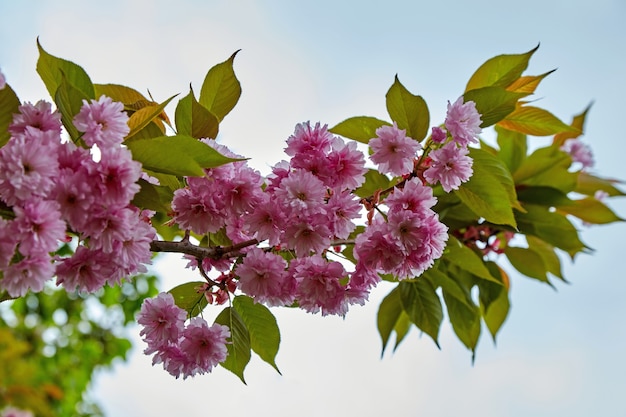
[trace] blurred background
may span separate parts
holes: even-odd
[[[27,1],[0,1],[0,69],[23,102],[49,98],[35,70],[37,56],[36,37],[50,54],[81,64],[95,83],[118,83],[149,93],[159,102],[177,93],[186,96],[190,83],[198,93],[207,70],[239,49],[234,68],[244,90],[240,102],[221,124],[219,141],[251,159],[251,165],[265,173],[284,157],[284,142],[297,123],[309,120],[333,125],[351,116],[366,115],[387,119],[384,96],[396,75],[411,92],[421,95],[428,104],[433,125],[444,120],[447,100],[456,101],[473,71],[488,58],[502,53],[523,53],[541,43],[526,73],[536,75],[559,69],[542,82],[533,98],[567,123],[593,101],[582,140],[593,147],[598,175],[625,179],[626,134],[622,125],[626,90],[626,4],[623,0],[431,1],[200,1]],[[574,265],[563,256],[564,273],[570,284],[556,283],[556,289],[511,272],[511,313],[495,345],[485,330],[474,362],[445,322],[440,335],[441,350],[413,329],[395,353],[387,352],[381,359],[381,343],[375,326],[378,303],[391,287],[381,284],[366,307],[354,307],[345,318],[313,316],[302,311],[275,310],[283,339],[277,360],[282,376],[254,355],[246,373],[247,387],[222,367],[195,379],[176,380],[143,355],[137,327],[129,332],[134,344],[126,363],[118,362],[111,371],[97,373],[88,391],[108,416],[232,415],[319,416],[323,415],[466,416],[625,416],[623,397],[626,386],[626,278],[623,266],[625,224],[585,228],[581,239],[596,252],[592,255],[579,255]],[[163,291],[195,277],[175,255],[160,258],[153,266]],[[626,217],[626,200],[615,199],[609,204],[619,214]]]

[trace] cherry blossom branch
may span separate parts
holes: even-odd
[[[221,259],[239,251],[240,249],[260,243],[257,239],[253,239],[229,246],[202,247],[191,243],[187,238],[180,241],[165,241],[155,240],[150,243],[150,251],[155,252],[182,253],[198,259],[210,258],[216,260]]]

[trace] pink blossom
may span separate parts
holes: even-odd
[[[138,215],[134,217],[131,216],[129,222],[128,237],[123,241],[118,241],[115,245],[114,252],[116,255],[116,264],[120,272],[119,277],[130,276],[139,272],[147,272],[145,264],[150,264],[152,254],[150,248],[150,242],[156,238],[156,231],[149,222],[145,221]],[[111,284],[117,283],[114,276],[107,280]]]
[[[185,371],[184,377],[207,373],[211,371],[213,367],[226,360],[228,353],[226,344],[230,334],[228,327],[218,324],[214,324],[209,327],[206,321],[199,317],[194,317],[183,331],[183,336],[180,347],[186,356],[190,366]]]
[[[247,228],[251,233],[256,233],[256,238],[260,241],[268,240],[270,246],[275,246],[281,242],[286,219],[283,211],[279,205],[272,203],[267,193],[262,195],[263,201],[255,207],[254,211],[245,217],[244,221]]]
[[[331,188],[342,190],[353,190],[361,186],[365,181],[365,174],[368,170],[364,167],[365,161],[363,153],[357,149],[357,144],[353,141],[346,143],[341,139],[336,137],[332,142],[332,149],[324,160],[328,161],[329,166],[324,179],[325,184]]]
[[[30,200],[25,203],[23,207],[17,206],[12,207],[15,213],[14,229],[18,238],[20,243],[19,248],[20,253],[26,256],[33,252],[54,252],[58,247],[59,241],[64,239],[66,230],[66,223],[60,219],[59,205],[56,201],[34,200]]]
[[[450,142],[439,149],[433,150],[430,154],[432,161],[431,165],[424,173],[424,178],[431,184],[441,183],[444,191],[448,192],[458,189],[462,182],[467,182],[473,173],[472,166],[472,159],[468,156],[469,150],[464,147],[458,147],[454,142]]]
[[[354,254],[359,263],[369,269],[389,273],[400,264],[402,263],[405,257],[402,246],[398,240],[392,237],[389,230],[388,224],[383,222],[378,222],[371,225],[362,233],[358,235],[355,241]]]
[[[63,285],[67,292],[71,292],[78,288],[79,290],[92,293],[103,287],[107,280],[117,271],[114,255],[105,253],[101,250],[88,248],[80,244],[71,257],[57,260],[56,267],[57,285]]]
[[[301,158],[313,154],[326,154],[329,150],[334,136],[327,131],[327,125],[321,126],[319,122],[312,129],[309,122],[301,123],[296,125],[294,134],[287,139],[287,147],[284,152],[295,159]]]
[[[346,315],[348,308],[348,304],[346,298],[346,287],[341,285],[340,280],[348,276],[342,265],[338,262],[328,262],[319,255],[309,256],[292,261],[290,269],[297,282],[297,298],[300,308],[312,313],[316,313],[321,310],[323,316],[331,314],[342,315]]]
[[[187,315],[185,311],[176,305],[173,296],[169,293],[159,293],[156,297],[145,299],[141,307],[140,312],[137,317],[137,321],[139,325],[143,326],[140,335],[145,337],[143,340],[148,344],[147,354],[151,353],[158,349],[171,344],[177,344],[184,329],[184,325]]]
[[[49,192],[55,185],[55,181],[58,176],[58,164],[56,151],[44,144],[46,133],[41,133],[37,136],[27,138],[23,136],[11,138],[7,144],[0,149],[0,196],[8,205],[14,205],[21,201],[25,201],[34,197],[46,197]]]
[[[54,267],[52,264],[50,256],[46,253],[33,253],[18,262],[9,265],[3,272],[3,276],[0,280],[0,287],[7,291],[10,296],[15,297],[20,297],[25,295],[29,289],[35,292],[39,292],[43,290],[44,285],[47,280],[51,279],[54,273]]]
[[[129,208],[121,208],[109,209],[101,208],[97,209],[93,208],[89,221],[81,231],[85,237],[89,237],[89,244],[92,249],[102,249],[105,253],[110,253],[117,248],[117,244],[131,238],[130,230],[135,214],[133,210]]]
[[[592,168],[595,163],[594,159],[593,154],[590,147],[578,139],[569,139],[563,143],[560,149],[570,155],[573,161],[581,164],[583,169]]]
[[[310,214],[324,212],[323,204],[325,203],[324,199],[327,194],[327,190],[322,181],[309,172],[302,170],[295,170],[282,180],[279,187],[275,191],[275,196],[281,200],[290,210],[303,211]]]
[[[309,255],[311,252],[320,253],[330,245],[330,230],[327,224],[327,218],[322,215],[318,215],[309,218],[300,220],[295,219],[286,227],[285,234],[286,244],[288,248],[295,250],[296,255],[300,257]]]
[[[448,102],[446,119],[445,120],[445,126],[452,136],[454,141],[461,146],[466,146],[470,143],[475,143],[479,142],[476,138],[481,131],[481,116],[476,109],[476,105],[473,101],[463,102],[463,98],[461,95],[453,105]]]
[[[34,417],[34,415],[31,411],[27,410],[24,410],[12,407],[7,407],[2,410],[2,412],[1,417]],[[0,90],[1,88],[1,82],[2,80],[0,78]]]
[[[291,276],[286,272],[287,265],[286,261],[280,256],[263,250],[259,248],[255,248],[248,252],[242,263],[238,265],[235,272],[239,277],[239,288],[246,294],[254,298],[255,301],[266,304],[270,306],[281,306],[293,303],[295,294],[295,282]]]
[[[16,247],[18,242],[18,238],[14,232],[13,221],[8,221],[4,219],[0,218],[0,270],[8,266],[15,253]],[[1,281],[0,284],[1,287]]]
[[[87,177],[84,170],[73,172],[69,168],[61,171],[59,179],[54,188],[52,193],[60,207],[59,209],[62,217],[70,226],[75,231],[83,230],[86,224],[89,219],[91,207],[95,202],[95,196],[90,182],[84,181]]]
[[[141,175],[141,164],[133,160],[129,150],[121,147],[105,148],[101,150],[101,158],[98,164],[95,165],[96,170],[93,174],[95,178],[92,179],[94,189],[99,191],[98,196],[98,203],[108,208],[117,208],[127,206],[140,188],[137,182]]]
[[[369,145],[374,153],[369,158],[379,166],[379,170],[384,173],[390,173],[394,175],[399,176],[412,172],[417,151],[421,149],[420,143],[406,136],[406,130],[398,129],[397,124],[394,122],[393,126],[382,126],[376,130],[377,137],[370,140]]]
[[[355,289],[369,290],[377,285],[381,280],[380,276],[375,269],[368,268],[361,262],[357,262],[355,269],[352,273],[350,277],[349,287]]]
[[[326,210],[328,214],[331,233],[334,237],[341,239],[347,239],[352,231],[356,228],[356,224],[351,220],[360,218],[362,206],[354,194],[346,190],[342,192],[336,192],[329,198]]]
[[[424,243],[423,241],[424,237],[422,227],[422,215],[407,210],[397,211],[390,211],[388,218],[388,224],[390,235],[394,237],[402,246],[405,252],[408,252],[419,248]]]
[[[191,230],[199,234],[214,233],[221,229],[225,224],[227,214],[224,209],[224,202],[219,199],[216,187],[212,182],[205,178],[189,178],[190,187],[179,189],[174,192],[174,197],[172,203],[172,209],[174,212],[174,220],[183,230]]]
[[[177,379],[183,374],[183,379],[187,378],[192,370],[192,366],[189,362],[187,355],[183,352],[178,344],[168,345],[162,347],[155,352],[152,363],[153,366],[157,364],[162,363],[165,370]]]
[[[444,143],[447,138],[447,134],[445,130],[440,127],[432,127],[431,134],[431,140],[435,143]]]
[[[220,195],[225,204],[225,210],[233,214],[243,214],[251,211],[261,202],[263,193],[261,187],[263,180],[259,172],[244,165],[240,165],[234,169],[232,173],[228,178],[217,182],[221,187]]]
[[[113,147],[122,143],[125,137],[130,131],[128,124],[128,116],[124,111],[124,105],[119,102],[114,102],[110,97],[102,96],[97,100],[92,100],[88,102],[84,100],[80,111],[74,118],[73,123],[79,131],[84,132],[83,139],[86,145],[92,147],[95,143],[101,149]]]
[[[421,213],[429,209],[435,205],[437,200],[433,195],[432,188],[424,185],[418,178],[413,178],[407,181],[406,181],[402,189],[395,188],[392,194],[387,197],[384,201],[391,211],[407,210],[417,213]]]
[[[52,132],[58,143],[60,139],[61,129],[61,115],[56,111],[51,111],[51,103],[41,100],[34,105],[30,103],[25,103],[19,107],[19,113],[15,114],[8,130],[14,136],[21,136],[29,129],[40,132]]]

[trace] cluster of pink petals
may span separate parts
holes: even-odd
[[[418,151],[422,148],[420,143],[413,139],[406,136],[406,130],[398,129],[396,122],[391,126],[382,126],[376,130],[377,137],[370,140],[369,145],[373,152],[370,158],[373,162],[377,164],[380,171],[384,173],[389,173],[396,176],[401,176],[412,172],[414,167],[414,162]]]
[[[470,143],[478,143],[477,136],[481,131],[481,116],[478,112],[473,101],[464,102],[464,99],[461,95],[454,104],[448,103],[447,114],[445,120],[445,127],[452,136],[453,140],[462,147],[466,147]]]
[[[354,253],[357,260],[357,270],[388,274],[392,274],[400,279],[417,277],[425,270],[431,267],[436,259],[442,255],[448,236],[446,226],[440,222],[437,214],[431,208],[436,201],[432,194],[432,188],[423,185],[419,179],[413,178],[405,183],[403,189],[396,189],[385,201],[389,209],[387,213],[387,222],[378,217],[356,239]]]
[[[119,102],[114,102],[110,97],[102,96],[97,100],[92,100],[88,102],[84,100],[80,111],[74,118],[73,123],[80,132],[84,132],[82,137],[86,145],[90,147],[95,144],[100,148],[109,148],[121,144],[124,138],[130,131],[128,124],[128,117],[124,111],[124,105]]]
[[[228,327],[217,324],[209,325],[202,317],[195,317],[185,326],[187,313],[175,304],[173,296],[168,293],[160,293],[157,297],[144,300],[137,321],[142,327],[140,334],[148,345],[145,354],[153,354],[153,364],[162,363],[165,370],[177,378],[182,375],[184,380],[190,376],[208,373],[217,365],[225,360],[228,354],[226,344],[230,334]]]
[[[78,289],[93,292],[107,283],[117,283],[124,277],[146,270],[144,264],[150,263],[151,254],[149,244],[156,234],[153,228],[130,202],[139,189],[137,182],[141,174],[141,165],[132,160],[130,152],[119,146],[128,130],[114,126],[128,118],[118,103],[113,103],[107,98],[101,98],[98,105],[100,113],[99,120],[105,128],[99,130],[100,139],[92,141],[99,144],[101,156],[98,162],[94,161],[89,150],[61,140],[61,120],[58,112],[53,112],[50,104],[42,101],[35,104],[26,103],[20,107],[9,128],[12,137],[0,150],[0,199],[14,214],[14,219],[0,221],[0,236],[4,237],[0,246],[0,268],[3,277],[0,281],[0,290],[5,290],[12,296],[23,296],[28,290],[41,291],[46,281],[57,275],[57,285],[62,283],[69,292]],[[54,255],[58,248],[71,240],[70,234],[76,236],[79,243],[74,248],[74,255],[67,257]],[[80,114],[88,114],[95,104],[85,103]]]
[[[582,169],[585,170],[593,167],[595,163],[592,151],[590,147],[578,139],[575,138],[566,140],[560,149],[571,156],[573,162],[579,163],[582,165]]]
[[[438,149],[433,150],[429,154],[431,160],[429,168],[425,170],[424,177],[428,183],[433,184],[440,183],[445,192],[449,192],[458,189],[462,183],[468,181],[474,172],[472,168],[473,162],[472,158],[468,156],[469,150],[465,147],[460,147],[454,142],[449,142]]]
[[[34,415],[31,411],[27,410],[24,410],[13,407],[7,407],[2,410],[0,417],[34,417]]]

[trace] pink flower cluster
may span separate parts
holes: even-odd
[[[593,167],[595,163],[592,152],[590,147],[577,138],[566,140],[560,149],[564,152],[570,155],[572,161],[578,163],[582,166],[582,170],[586,170]]]
[[[0,150],[0,199],[9,214],[0,220],[0,268],[2,275],[0,290],[5,290],[12,296],[23,296],[28,290],[41,291],[45,282],[56,275],[58,284],[62,283],[69,292],[77,288],[92,292],[102,287],[106,282],[117,283],[124,277],[146,269],[143,264],[150,262],[151,254],[149,244],[156,234],[151,225],[143,220],[138,210],[129,203],[139,188],[136,183],[141,174],[141,165],[131,159],[130,151],[119,146],[129,130],[126,122],[128,117],[118,104],[103,96],[99,101],[85,102],[75,120],[78,130],[85,131],[84,142],[99,144],[100,160],[96,163],[88,149],[78,147],[71,142],[62,142],[60,114],[52,111],[49,103],[41,101],[34,105],[29,103],[22,105],[9,128],[12,137]],[[78,243],[72,256],[64,257],[54,255],[61,243],[71,242],[72,236],[77,236]],[[88,119],[99,121],[88,125],[82,122]]]
[[[194,317],[185,325],[187,313],[175,304],[173,296],[168,293],[161,293],[156,297],[144,301],[137,319],[138,323],[143,327],[140,334],[148,345],[144,352],[148,355],[154,353],[153,364],[162,363],[165,370],[177,378],[182,375],[183,379],[198,374],[204,374],[210,372],[214,366],[226,360],[227,354],[226,342],[230,335],[228,327],[217,324],[210,326],[202,317]]]

